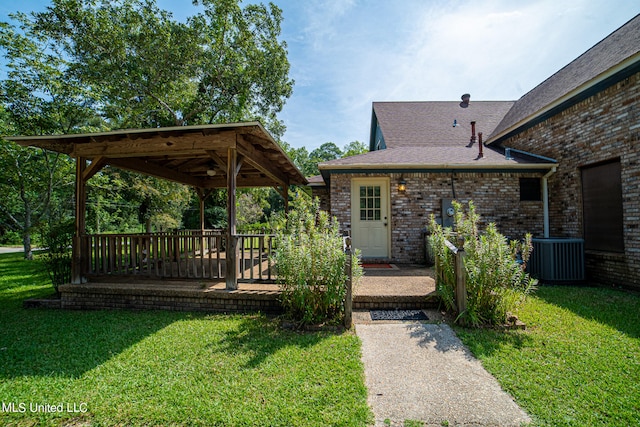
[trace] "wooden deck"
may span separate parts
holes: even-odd
[[[161,279],[142,276],[111,276],[94,277],[90,282],[83,284],[68,284],[60,287],[61,298],[60,307],[67,309],[158,309],[184,311],[241,312],[258,311],[268,313],[281,313],[281,308],[278,299],[280,291],[277,284],[269,283],[239,283],[237,290],[227,290],[224,280],[188,279]],[[394,266],[388,269],[365,268],[365,275],[354,291],[353,306],[355,310],[382,309],[417,309],[435,307],[438,303],[432,269],[415,266]]]

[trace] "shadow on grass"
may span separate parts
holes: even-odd
[[[536,291],[535,296],[548,303],[566,309],[583,318],[607,325],[624,333],[631,337],[640,338],[640,297],[638,293],[608,288],[581,286],[554,286],[546,285],[541,287]]]
[[[45,272],[37,262],[23,260],[20,254],[2,254],[0,258],[0,315],[2,331],[0,335],[0,378],[14,378],[24,376],[56,376],[68,378],[76,378],[104,363],[121,352],[174,323],[182,320],[207,318],[208,314],[198,313],[159,311],[81,311],[21,308],[25,298],[48,297],[53,291]],[[260,315],[252,316],[237,316],[237,325],[222,332],[222,337],[211,344],[224,352],[237,355],[246,361],[246,367],[257,367],[270,355],[287,346],[292,346],[304,348],[314,346],[333,333],[329,332],[300,333],[281,329],[270,319]]]
[[[528,335],[526,331],[510,330],[503,330],[487,328],[479,328],[475,329],[456,326],[453,328],[458,336],[472,353],[478,358],[489,357],[497,353],[501,353],[505,347],[516,350],[521,350],[530,347],[535,347],[536,343],[534,339]]]
[[[18,308],[14,309],[2,309],[3,325],[3,332],[0,337],[0,378],[10,378],[24,376],[59,376],[75,378],[105,362],[122,351],[172,323],[189,315],[185,313],[108,311],[93,312],[50,310],[43,309],[31,310]]]
[[[505,347],[520,350],[534,345],[534,340],[525,331],[517,330],[508,330],[485,327],[473,328],[456,325],[445,326],[452,329],[456,336],[453,340],[447,332],[443,331],[438,333],[424,331],[420,328],[413,327],[411,333],[412,337],[420,339],[420,346],[433,346],[435,349],[444,353],[451,351],[464,351],[466,358],[470,360],[479,357],[489,356],[502,351]],[[468,350],[472,352],[468,354]]]
[[[24,376],[56,376],[68,378],[76,378],[104,363],[121,352],[174,323],[182,320],[207,318],[208,314],[198,313],[159,311],[83,311],[40,309],[23,309],[22,304],[26,298],[47,297],[53,292],[46,273],[37,261],[25,261],[20,254],[1,254],[0,259],[0,318],[2,322],[2,332],[0,336],[0,378],[14,378]],[[270,355],[287,346],[312,347],[321,341],[332,332],[301,333],[280,329],[274,321],[259,315],[253,316],[238,316],[237,326],[228,329],[212,345],[227,353],[236,355],[246,360],[246,367],[257,367]]]
[[[340,332],[323,331],[311,332],[301,332],[283,329],[274,320],[261,316],[242,316],[236,328],[226,331],[220,343],[215,344],[226,353],[241,356],[251,355],[245,365],[246,369],[259,367],[266,358],[286,347],[308,348],[316,345],[331,335],[339,334]]]
[[[28,298],[51,296],[53,290],[46,272],[38,261],[26,261],[20,253],[0,254],[0,316],[2,330],[0,334],[0,378],[12,378],[24,376],[57,376],[75,378],[96,367],[120,352],[177,320],[186,318],[190,314],[169,312],[73,311],[22,308],[23,301]]]

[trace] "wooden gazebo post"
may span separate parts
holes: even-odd
[[[227,175],[227,195],[228,229],[226,255],[226,290],[236,290],[238,286],[237,282],[238,270],[238,252],[236,230],[236,189],[237,185],[236,181],[237,173],[237,148],[234,146],[228,148]]]
[[[82,243],[82,237],[86,231],[86,181],[84,176],[87,164],[86,159],[79,156],[76,160],[76,173],[75,196],[76,200],[75,207],[75,230],[72,249],[73,253],[72,258],[72,273],[71,282],[74,284],[81,284],[83,280],[82,276],[85,256]]]

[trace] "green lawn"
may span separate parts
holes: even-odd
[[[166,312],[23,310],[23,299],[52,293],[45,274],[35,263],[23,261],[20,254],[0,255],[0,402],[6,405],[0,413],[0,425],[71,425],[173,425],[366,426],[373,419],[367,405],[358,338],[350,333],[299,333],[278,329],[273,321],[257,314],[229,316]],[[527,325],[527,331],[502,332],[456,328],[458,335],[539,426],[615,426],[640,425],[640,295],[608,289],[573,287],[541,287],[517,314]],[[30,412],[29,404],[57,405],[75,412],[54,413]],[[26,405],[25,412],[7,413],[10,402],[19,412],[21,402]]]
[[[548,287],[542,286],[517,314],[527,325],[527,331],[506,333],[487,330],[455,329],[463,341],[502,385],[534,419],[536,426],[640,426],[640,298],[637,294],[609,289],[578,287]]]
[[[0,425],[109,425],[296,426],[366,426],[373,418],[367,405],[358,338],[350,333],[298,333],[279,329],[273,321],[261,315],[213,315],[166,312],[26,310],[22,308],[22,301],[28,297],[48,295],[52,291],[44,273],[36,268],[36,263],[23,261],[20,254],[0,255],[0,402],[5,406],[0,413]],[[55,408],[62,403],[63,413],[31,412],[31,404],[49,405]],[[11,402],[16,412],[9,412]]]

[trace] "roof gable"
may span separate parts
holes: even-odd
[[[613,73],[640,63],[640,13],[614,32],[530,91],[518,100],[489,137],[487,142],[494,142],[508,133],[515,130],[562,103],[577,97]]]

